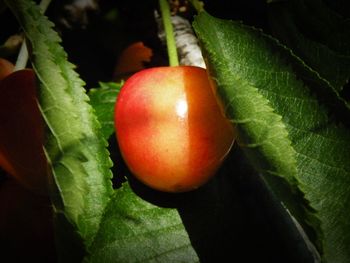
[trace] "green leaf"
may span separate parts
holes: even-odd
[[[90,103],[95,110],[97,118],[101,124],[101,130],[103,135],[106,140],[113,134],[114,130],[114,107],[116,100],[116,98],[123,84],[124,83],[118,83],[110,82],[106,83],[100,82],[100,87],[96,88],[90,90],[88,94],[90,99]]]
[[[173,208],[162,208],[145,201],[139,197],[133,192],[128,183],[124,183],[121,189],[116,190],[114,195],[106,210],[100,229],[90,249],[90,254],[85,258],[85,262],[185,262],[199,262],[198,258],[192,246],[177,210]]]
[[[39,101],[41,110],[47,126],[47,141],[45,148],[53,169],[53,175],[57,192],[53,194],[54,209],[58,217],[66,218],[87,247],[91,243],[98,229],[106,206],[112,194],[111,174],[110,170],[111,162],[106,148],[107,144],[100,132],[100,126],[91,106],[88,102],[88,98],[83,87],[84,83],[74,70],[74,66],[67,61],[67,55],[60,45],[60,39],[57,33],[52,29],[53,25],[40,11],[33,1],[23,0],[5,1],[17,18],[24,31],[30,47],[32,64],[39,81]]]
[[[209,28],[214,31],[217,27],[226,25],[225,21],[216,20],[208,15],[202,14],[195,19],[194,27],[201,41],[202,41],[209,60],[209,67],[212,70],[213,78],[218,84],[218,94],[224,100],[225,108],[225,112],[237,128],[239,145],[245,149],[258,169],[267,174],[275,175],[289,182],[290,186],[298,184],[295,179],[297,171],[296,162],[296,154],[288,137],[288,133],[280,115],[275,113],[269,103],[268,99],[262,95],[252,81],[245,79],[240,75],[235,73],[233,66],[231,64],[235,63],[239,69],[240,67],[247,75],[251,69],[246,65],[237,60],[234,56],[240,56],[236,53],[230,54],[239,50],[233,50],[235,42],[244,41],[241,45],[243,49],[249,49],[251,44],[245,39],[228,39],[231,30],[203,33],[204,27],[212,21],[218,22]],[[221,47],[219,47],[226,52],[219,52],[212,48],[213,43],[220,43]],[[258,72],[260,78],[267,78],[267,72]],[[295,207],[293,212],[301,215],[300,208]],[[254,63],[254,55],[247,58],[248,62]],[[277,68],[272,60],[268,66]],[[291,198],[285,196],[285,200]],[[264,56],[260,58],[264,61]],[[276,74],[275,78],[278,78],[278,74]]]
[[[280,40],[288,46],[311,67],[320,73],[320,75],[330,82],[336,91],[341,91],[344,85],[349,81],[350,71],[350,22],[332,11],[320,0],[305,1],[303,0],[293,0],[291,1],[283,1],[269,4],[269,19],[273,31]]]
[[[240,23],[218,19],[203,12],[194,20],[194,28],[202,44],[212,77],[217,85],[217,91],[223,101],[226,113],[238,129],[238,141],[257,168],[261,170],[270,187],[285,204],[306,230],[309,237],[317,246],[324,262],[347,262],[350,257],[350,222],[347,217],[350,206],[350,150],[350,136],[349,129],[341,123],[340,116],[330,114],[333,109],[315,82],[311,86],[309,79],[317,79],[315,72],[310,69],[290,51],[272,38],[253,28],[245,26]],[[288,191],[285,183],[293,187],[294,191]],[[313,230],[307,228],[308,224],[312,226]],[[304,193],[303,198],[297,193]],[[296,69],[302,69],[302,74]]]

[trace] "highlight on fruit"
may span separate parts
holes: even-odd
[[[117,139],[122,156],[133,175],[145,184],[157,190],[168,192],[183,192],[193,190],[204,184],[216,173],[229,151],[234,141],[235,133],[232,125],[227,118],[223,115],[213,90],[213,85],[209,80],[206,70],[202,68],[191,66],[176,66],[172,67],[159,67],[142,70],[129,78],[125,83],[118,96],[115,107],[115,125]]]

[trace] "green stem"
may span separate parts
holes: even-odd
[[[169,61],[170,66],[177,66],[179,65],[178,56],[177,52],[175,39],[174,35],[173,28],[171,21],[171,17],[169,4],[167,0],[159,0],[160,10],[166,36],[167,49],[168,53]]]
[[[203,11],[204,11],[204,3],[202,1],[196,0],[189,0],[189,1],[196,10],[199,13]]]
[[[18,55],[15,66],[14,71],[17,71],[26,68],[27,63],[29,58],[29,55],[26,43],[25,38],[24,38]],[[39,6],[41,10],[44,14],[49,5],[51,1],[52,0],[42,0],[39,5]]]

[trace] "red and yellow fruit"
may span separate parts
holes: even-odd
[[[131,172],[143,183],[155,189],[168,192],[180,192],[192,190],[197,188],[206,182],[214,175],[232,146],[234,139],[234,131],[230,122],[223,116],[205,70],[201,68],[189,66],[179,66],[177,67],[160,67],[143,70],[135,74],[126,81],[117,99],[115,110],[115,122],[117,139],[123,157]]]

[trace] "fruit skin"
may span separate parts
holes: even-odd
[[[30,189],[37,193],[47,194],[48,190],[49,169],[43,149],[44,135],[44,127],[37,101],[36,90],[36,82],[35,75],[33,70],[26,69],[15,72],[9,75],[0,82],[0,165],[6,172],[12,176],[25,187]]]
[[[202,68],[190,66],[178,66],[176,67],[161,67],[146,69],[135,74],[126,81],[117,98],[115,109],[115,122],[117,139],[122,156],[130,170],[136,177],[145,184],[157,190],[168,192],[183,192],[192,190],[197,188],[206,182],[214,175],[232,146],[234,139],[234,129],[230,122],[224,117],[214,94],[212,85],[208,78],[206,71]]]
[[[14,65],[9,61],[5,59],[1,58],[0,59],[0,81],[12,73],[14,69]]]

